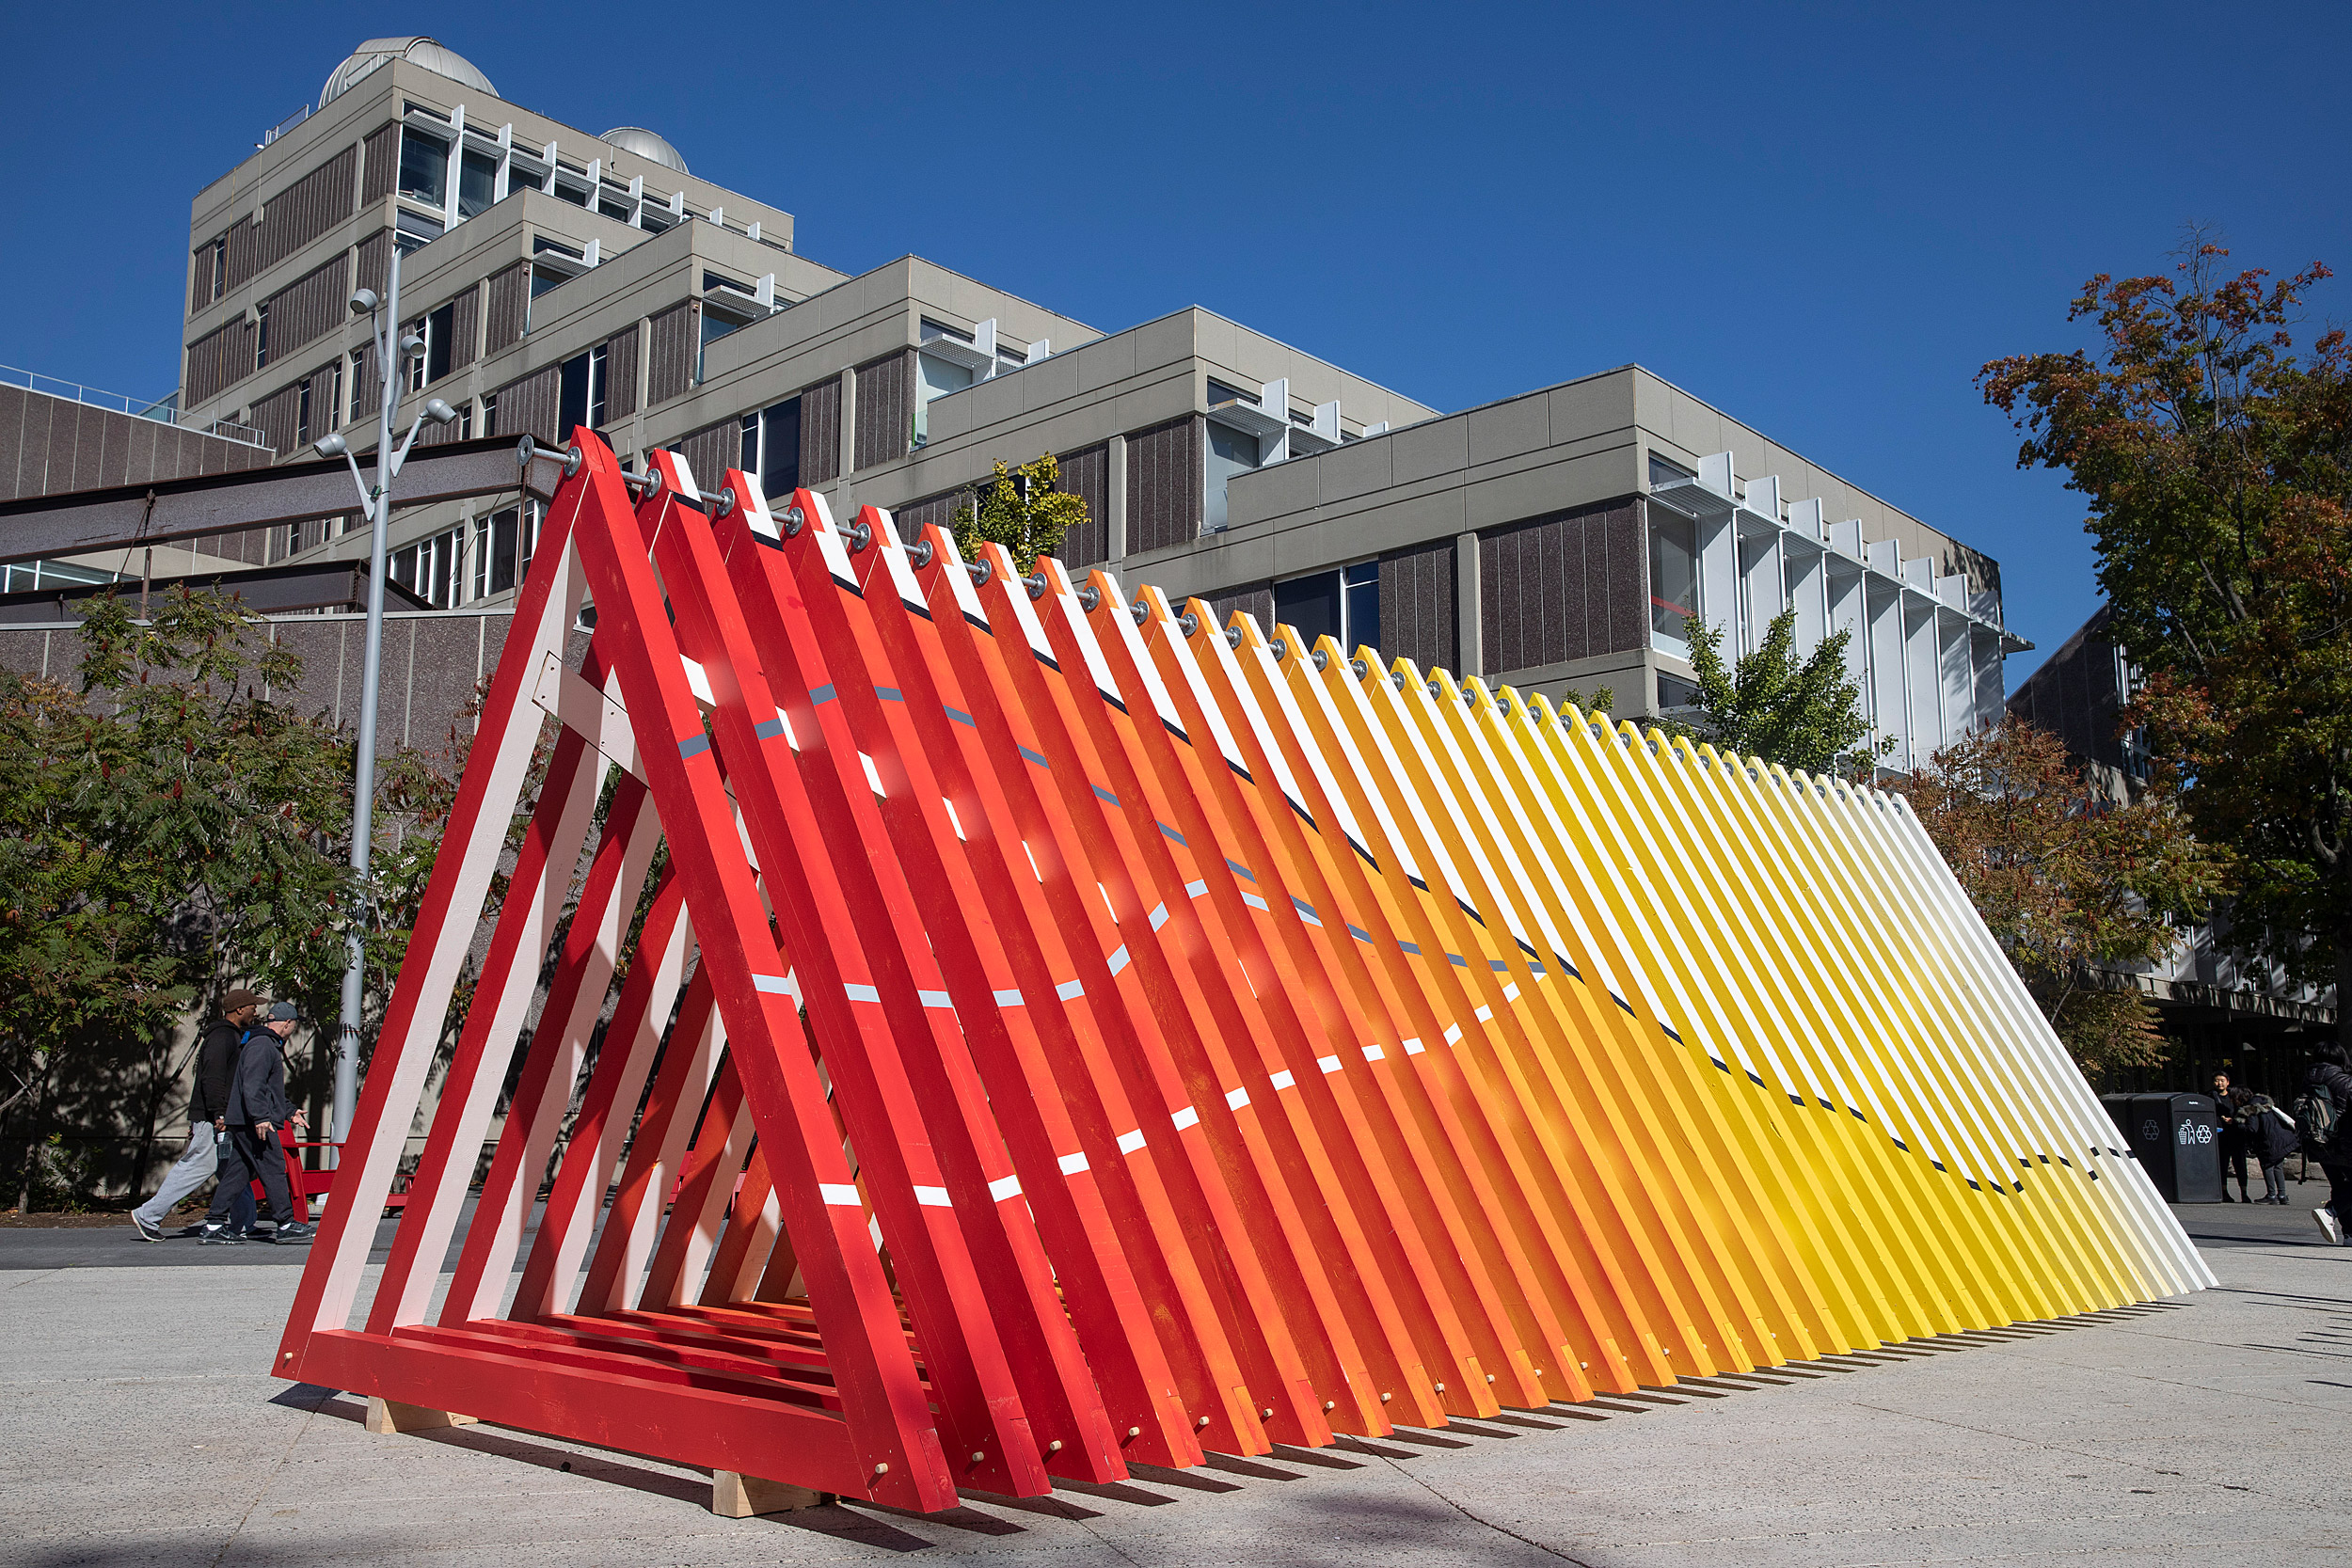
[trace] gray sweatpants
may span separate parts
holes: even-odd
[[[152,1225],[158,1225],[183,1197],[213,1179],[218,1167],[220,1151],[215,1140],[215,1129],[211,1121],[194,1122],[186,1150],[167,1174],[156,1194],[135,1212]]]

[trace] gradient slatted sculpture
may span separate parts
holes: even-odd
[[[966,562],[939,530],[907,545],[874,508],[840,528],[805,490],[774,510],[739,471],[707,496],[674,453],[630,477],[585,433],[576,472],[556,491],[276,1370],[380,1398],[393,1426],[452,1412],[712,1468],[727,1513],[825,1492],[935,1511],[965,1488],[1021,1496],[1076,1481],[1532,1406],[2201,1289],[2209,1277],[1899,799],[1787,771],[1250,622],[1043,562],[1025,578],[996,546]],[[364,1291],[369,1248],[448,1027],[455,1036],[382,1277]],[[463,1017],[448,1017],[483,920],[489,936]],[[562,655],[585,596],[599,613],[577,670]]]

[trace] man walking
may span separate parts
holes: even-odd
[[[199,1041],[196,1082],[190,1106],[190,1133],[187,1148],[148,1202],[133,1212],[133,1221],[143,1240],[159,1243],[167,1238],[160,1223],[181,1200],[213,1177],[219,1165],[229,1100],[242,1040],[252,1024],[261,999],[251,990],[232,989],[223,997],[221,1017],[206,1028]]]
[[[292,1031],[297,1011],[291,1003],[278,1003],[270,1008],[240,1057],[225,1108],[228,1145],[223,1157],[221,1179],[200,1240],[209,1244],[237,1241],[228,1223],[231,1184],[241,1187],[257,1179],[262,1182],[277,1227],[273,1240],[282,1245],[310,1241],[313,1227],[295,1220],[278,1132],[289,1126],[299,1128],[308,1118],[287,1100],[280,1043]]]
[[[2345,1220],[2352,1217],[2352,1135],[2344,1127],[2345,1111],[2352,1108],[2352,1071],[2347,1071],[2347,1057],[2342,1046],[2331,1042],[2315,1050],[2298,1103],[2298,1120],[2305,1152],[2317,1158],[2332,1185],[2328,1203],[2314,1210],[2314,1219],[2330,1243],[2343,1243],[2346,1241]],[[2326,1110],[2312,1102],[2324,1097]]]
[[[2228,1184],[2233,1170],[2238,1182],[2238,1202],[2251,1202],[2248,1190],[2248,1163],[2249,1142],[2245,1121],[2253,1098],[2249,1090],[2233,1089],[2227,1073],[2217,1073],[2212,1083],[2222,1164],[2222,1201],[2230,1201]]]

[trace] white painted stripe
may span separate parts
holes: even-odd
[[[1245,891],[1242,895],[1243,899],[1246,904],[1262,911],[1269,910],[1269,906],[1265,900],[1258,895]]]
[[[1204,896],[1207,891],[1207,884],[1205,880],[1197,879],[1186,883],[1184,890],[1189,897],[1194,898]]]
[[[872,1003],[879,1003],[880,998],[878,990],[872,986],[854,984],[846,984],[844,992],[850,1000]]]
[[[1110,973],[1115,975],[1122,971],[1131,960],[1127,946],[1123,943],[1107,958],[1107,966]]]
[[[1089,1169],[1088,1156],[1083,1151],[1062,1156],[1058,1159],[1058,1167],[1063,1175],[1073,1175]]]
[[[918,990],[918,1001],[927,1007],[947,1008],[952,1006],[949,993],[944,990]]]
[[[762,993],[793,995],[796,990],[790,977],[761,974],[754,974],[755,990]]]
[[[1021,991],[1016,989],[997,990],[993,993],[993,1000],[1000,1006],[1016,1006],[1024,1005],[1024,999]]]
[[[992,1199],[999,1202],[1019,1195],[1022,1190],[1017,1174],[990,1182],[989,1190]]]
[[[1074,999],[1084,994],[1082,983],[1075,979],[1056,987],[1057,997],[1065,1001]]]
[[[1480,1022],[1490,1021],[1493,1015],[1492,1010],[1489,1006],[1483,1005],[1475,1009],[1474,1015]]]
[[[1295,1085],[1295,1079],[1291,1071],[1284,1069],[1272,1075],[1270,1082],[1277,1090],[1287,1089]]]
[[[819,1188],[820,1201],[829,1206],[864,1207],[858,1189],[852,1184],[820,1183]]]
[[[878,1215],[869,1216],[868,1228],[873,1244],[879,1252],[884,1245],[883,1238]]]
[[[1450,1024],[1445,1032],[1444,1038],[1449,1045],[1457,1043],[1462,1037],[1462,1031],[1457,1024]]]
[[[966,836],[958,817],[951,800],[943,796],[943,802],[952,829],[960,840],[964,840]]]
[[[1375,1062],[1384,1059],[1383,1048],[1376,1043],[1368,1045],[1362,1048],[1364,1058],[1369,1062]]]
[[[860,752],[859,756],[873,794],[879,797],[886,794],[872,758],[866,754]]]
[[[1328,1074],[1341,1070],[1343,1064],[1341,1058],[1335,1054],[1318,1057],[1317,1064],[1322,1072]]]
[[[1421,1053],[1426,1049],[1418,1037],[1407,1037],[1401,1042],[1406,1054]]]
[[[1519,994],[1519,989],[1515,982],[1506,982],[1503,990],[1503,994],[1506,999],[1515,1001]]]
[[[1230,1109],[1237,1110],[1250,1104],[1249,1097],[1246,1088],[1237,1087],[1228,1092],[1225,1098]]]
[[[1149,923],[1153,930],[1161,928],[1170,917],[1168,907],[1164,901],[1154,906],[1149,916]]]
[[[1118,1140],[1118,1147],[1122,1154],[1131,1154],[1144,1147],[1146,1138],[1139,1129],[1120,1135]]]
[[[715,705],[715,697],[705,669],[698,661],[681,657],[681,660],[691,692],[700,702]]]
[[[1197,1110],[1188,1104],[1172,1114],[1171,1119],[1175,1128],[1180,1131],[1187,1129],[1197,1124],[1200,1118]]]
[[[919,1206],[949,1208],[951,1203],[947,1190],[943,1187],[917,1185],[913,1189]]]

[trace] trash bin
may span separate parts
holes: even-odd
[[[2220,1141],[2214,1101],[2210,1097],[2192,1094],[2103,1095],[2102,1102],[2161,1196],[2170,1203],[2211,1203],[2222,1200]]]

